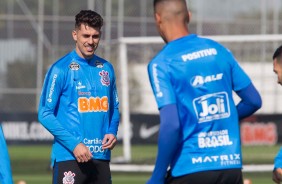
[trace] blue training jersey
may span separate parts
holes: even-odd
[[[112,134],[117,135],[119,120],[119,114],[118,109],[119,103],[118,99],[113,66],[105,60],[95,55],[91,60],[86,60],[78,56],[74,50],[62,58],[52,65],[46,75],[43,87],[40,101],[38,114],[39,120],[47,130],[49,130],[54,137],[54,141],[52,151],[52,162],[57,161],[75,160],[73,153],[74,148],[80,143],[84,143],[88,147],[92,154],[94,159],[110,160],[110,150],[102,150],[102,141],[105,134]]]
[[[282,168],[282,148],[280,148],[279,152],[277,154],[274,159],[274,169],[281,168]]]
[[[181,128],[181,145],[170,166],[172,171],[172,176],[181,176],[187,174],[201,171],[226,169],[242,167],[242,160],[240,140],[239,123],[236,106],[232,97],[232,91],[238,91],[250,85],[251,81],[234,58],[230,51],[218,43],[209,39],[201,38],[194,34],[192,34],[168,43],[152,61],[148,64],[148,71],[151,84],[159,109],[170,104],[176,104]]]
[[[0,124],[0,156],[1,160],[0,167],[0,184],[13,184],[12,173],[10,163],[10,159],[7,146],[4,135],[2,130],[2,126]]]

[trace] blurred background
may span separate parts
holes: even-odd
[[[45,74],[51,64],[74,48],[71,32],[74,27],[74,16],[82,9],[93,9],[103,16],[105,23],[102,30],[103,34],[97,54],[113,63],[115,68],[121,108],[122,119],[119,130],[119,144],[113,154],[113,170],[126,172],[127,179],[130,171],[149,173],[154,163],[158,131],[158,111],[152,94],[147,75],[147,64],[164,45],[157,32],[154,21],[153,8],[153,0],[36,0],[0,0],[0,119],[9,148],[15,181],[23,178],[31,183],[43,183],[42,178],[50,182],[49,157],[53,137],[37,122],[37,107]],[[264,183],[271,183],[271,171],[274,157],[278,150],[282,141],[282,105],[282,88],[278,84],[272,68],[272,55],[276,48],[282,44],[282,39],[280,34],[282,30],[282,0],[187,0],[188,7],[192,13],[191,21],[189,25],[190,33],[195,33],[205,37],[211,37],[229,48],[237,59],[239,63],[251,78],[261,94],[263,99],[263,107],[254,115],[241,122],[241,136],[245,154],[244,161],[246,165],[260,164],[261,171],[267,180],[259,179]],[[124,182],[120,183],[137,183],[146,181],[147,176],[140,178],[134,176],[138,181]],[[247,167],[246,173],[258,173],[256,169]],[[33,179],[34,173],[38,173],[37,178]]]

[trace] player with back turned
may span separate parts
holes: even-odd
[[[75,42],[75,49],[60,59],[51,66],[46,75],[42,91],[38,114],[39,120],[42,124],[54,137],[54,141],[52,150],[53,180],[54,184],[59,183],[68,184],[73,183],[88,184],[112,184],[109,163],[111,155],[111,149],[113,149],[117,141],[116,137],[119,123],[119,116],[118,101],[114,69],[110,62],[94,54],[98,46],[101,36],[101,28],[103,24],[103,19],[99,14],[91,10],[81,10],[75,17],[75,27],[72,33],[73,38]]]
[[[158,142],[158,151],[154,170],[147,184],[162,184],[167,183],[182,184],[242,184],[242,158],[239,127],[239,120],[251,115],[261,107],[261,98],[250,79],[237,62],[230,51],[220,44],[210,39],[202,38],[195,34],[190,34],[187,25],[190,19],[185,0],[154,0],[154,12],[157,29],[166,44],[162,50],[152,59],[148,66],[148,71],[151,84],[160,113],[160,126]],[[237,105],[233,99],[233,90],[241,98]]]
[[[278,47],[274,53],[272,59],[273,57],[273,70],[274,72],[277,76],[277,83],[281,85],[282,85],[282,45]],[[281,181],[282,183],[282,149],[280,149],[280,150],[277,154],[274,160],[274,168],[272,178],[275,183],[280,184]]]

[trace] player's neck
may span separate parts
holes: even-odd
[[[179,26],[173,26],[169,28],[168,28],[166,32],[166,38],[168,42],[178,39],[185,36],[189,35],[189,32],[187,27]]]

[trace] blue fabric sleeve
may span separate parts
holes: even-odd
[[[176,101],[174,91],[172,86],[170,82],[169,81],[171,80],[168,74],[167,68],[167,64],[164,62],[150,62],[147,69],[148,69],[148,73],[151,86],[152,89],[158,106],[158,109],[161,109],[163,106],[176,103]],[[155,59],[155,60],[162,61],[165,59],[160,56],[156,58]]]
[[[110,123],[110,125],[108,133],[113,134],[116,136],[117,136],[117,133],[120,120],[119,107],[118,109],[119,103],[118,96],[116,87],[115,80],[114,82],[112,92],[112,97],[115,98],[111,100],[113,104],[113,105],[110,106],[113,107],[113,113],[110,115],[112,115]]]
[[[236,92],[237,94],[241,99],[241,100],[236,107],[237,108],[239,120],[241,120],[251,115],[255,112],[262,106],[262,102],[260,94],[258,92],[252,83],[251,84],[244,88]]]
[[[247,74],[242,68],[234,57],[230,50],[228,49],[227,48],[227,52],[221,52],[226,54],[222,59],[227,61],[231,66],[231,74],[230,72],[232,79],[232,87],[234,91],[239,91],[246,87],[250,85],[251,81],[251,80]],[[226,50],[226,48],[223,49]],[[228,58],[227,60],[225,59]]]
[[[116,136],[117,136],[117,133],[120,120],[119,109],[117,108],[115,108],[113,114],[110,124],[109,130],[108,133],[112,134]]]
[[[167,171],[167,170],[173,159],[173,157],[178,149],[180,137],[180,125],[177,108],[175,104],[169,104],[171,105],[167,105],[160,109],[160,126],[158,142],[158,151],[154,170],[151,177],[147,183],[148,184],[164,184],[165,178]]]
[[[282,149],[280,149],[276,156],[274,160],[274,170],[278,168],[282,168]]]
[[[65,122],[61,122],[56,118],[55,113],[57,105],[58,102],[59,104],[59,100],[63,87],[64,79],[63,81],[64,76],[63,72],[58,69],[52,68],[47,74],[44,83],[40,101],[38,113],[38,117],[39,121],[56,139],[58,141],[72,152],[75,148],[82,140],[79,140],[63,127],[61,123]]]
[[[0,156],[1,160],[0,169],[0,183],[3,184],[13,184],[12,173],[10,163],[10,159],[7,146],[6,143],[2,129],[1,125],[0,127]]]

